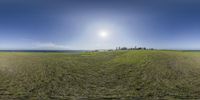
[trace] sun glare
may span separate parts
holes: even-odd
[[[106,31],[101,31],[99,34],[100,37],[105,38],[109,35],[108,34]]]

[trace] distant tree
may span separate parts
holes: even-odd
[[[142,50],[142,47],[138,47],[137,50]]]
[[[154,48],[150,48],[149,50],[154,50]]]
[[[127,47],[123,47],[119,50],[127,50]]]
[[[133,50],[133,48],[128,48],[128,50]]]
[[[99,52],[99,50],[95,50],[94,52]]]
[[[110,51],[114,51],[111,49],[107,50]]]
[[[137,47],[137,46],[135,46],[134,48],[136,51]]]

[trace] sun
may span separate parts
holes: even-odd
[[[108,32],[106,31],[100,31],[99,34],[100,37],[104,38],[108,37]]]

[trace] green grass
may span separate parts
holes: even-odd
[[[195,99],[200,98],[200,52],[164,51],[117,51],[112,52],[104,52],[84,53],[76,54],[54,53],[22,53],[0,52],[0,98],[5,100],[10,99],[37,99],[81,99],[85,100],[90,99],[140,99],[148,98],[155,99]]]

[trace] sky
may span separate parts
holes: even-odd
[[[162,49],[200,49],[200,1],[196,0],[0,0],[0,50],[16,50],[20,49],[33,50],[83,50],[106,49],[114,49],[119,46],[124,47],[132,47],[139,46],[151,48]]]

